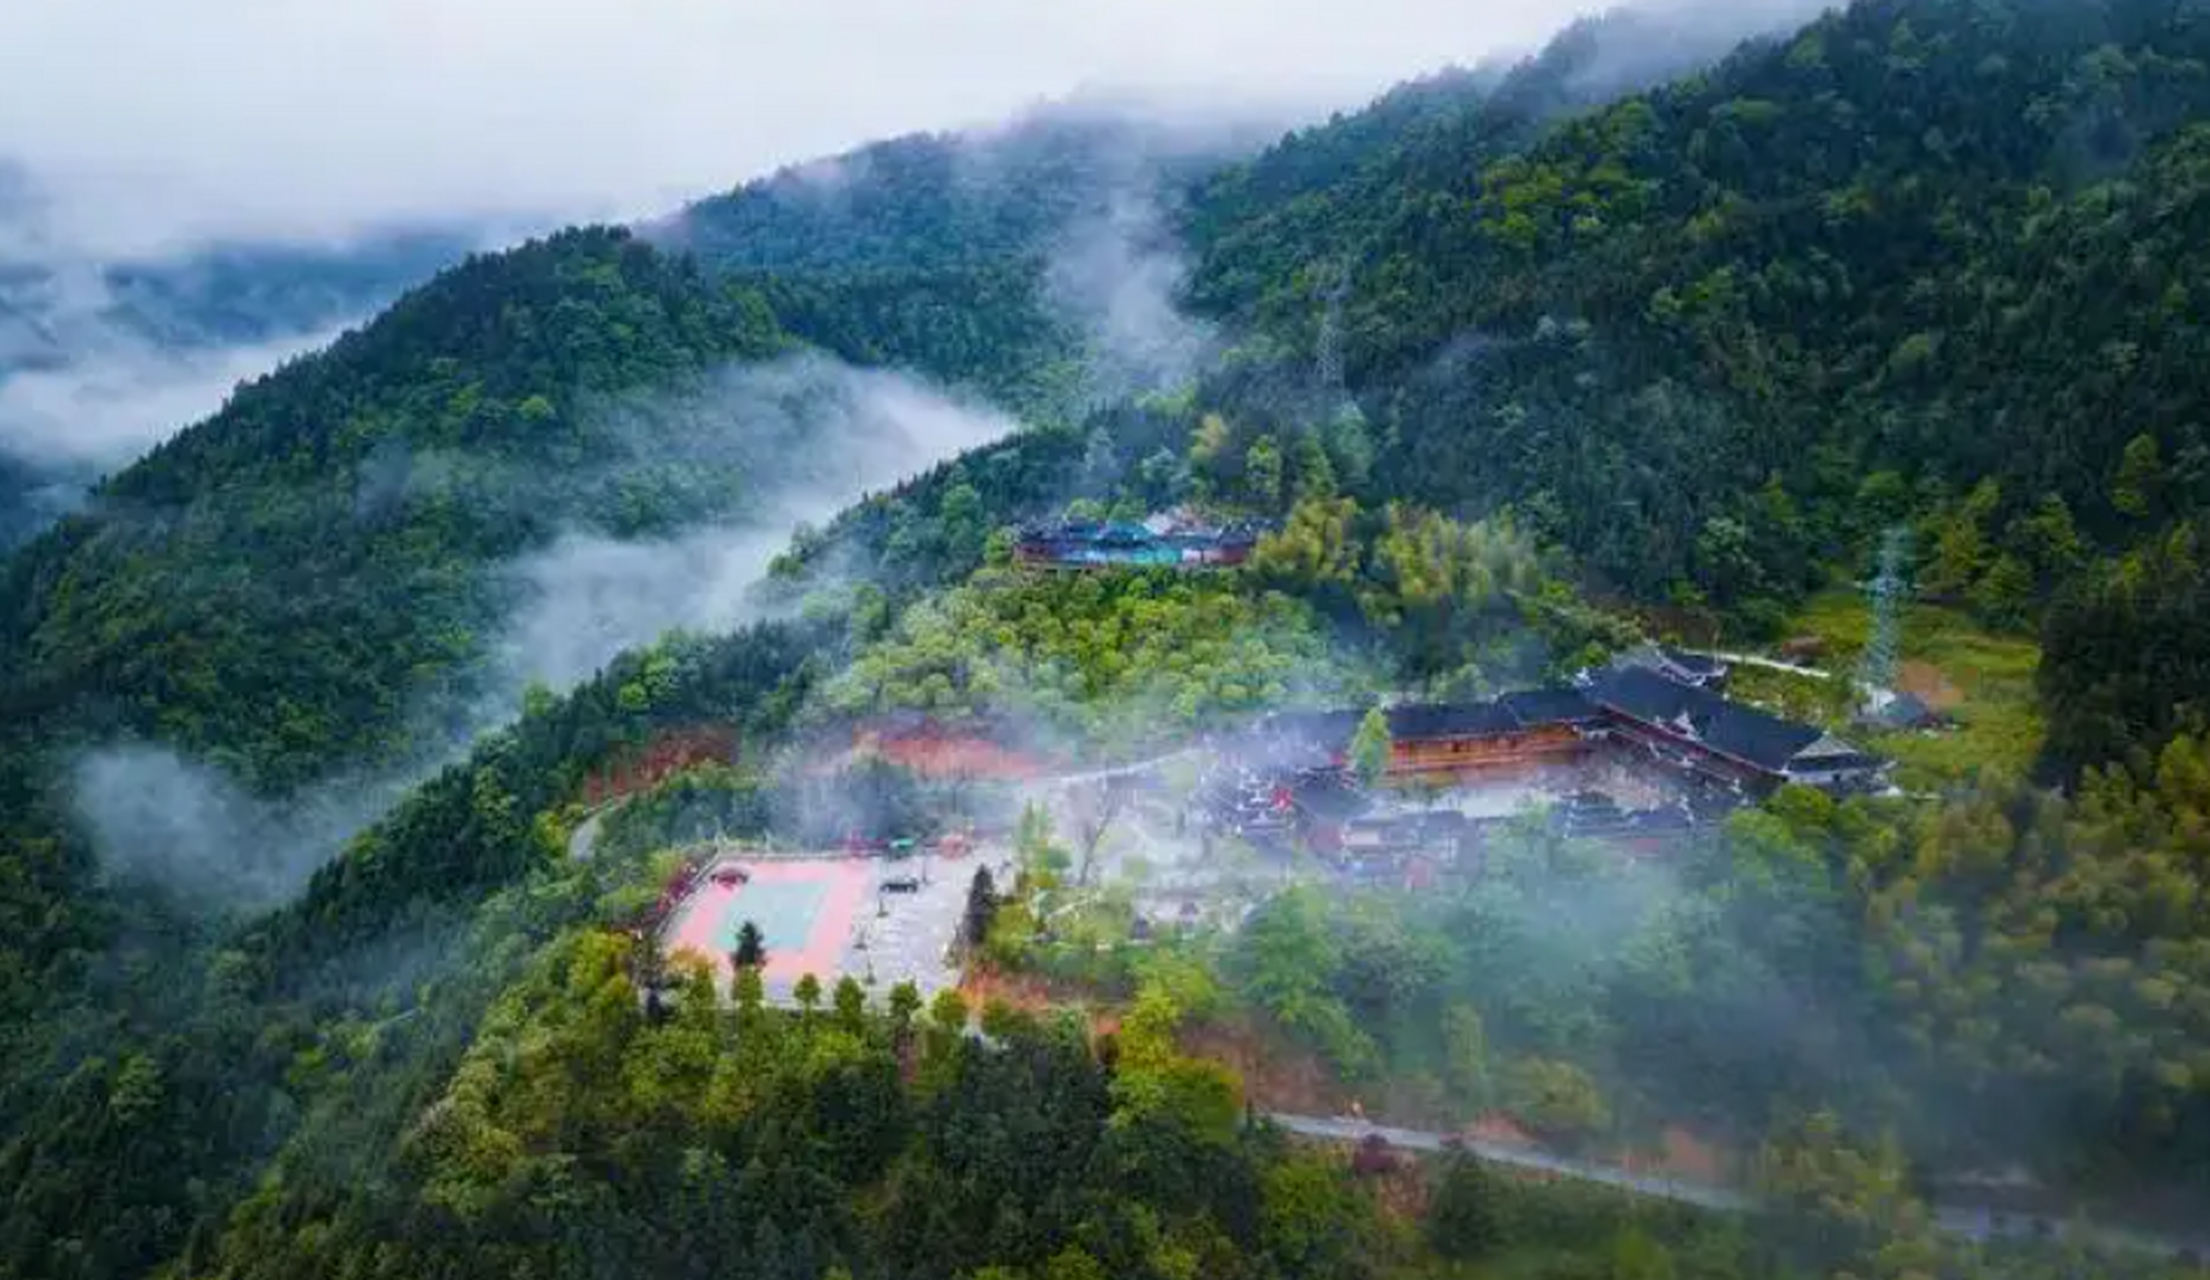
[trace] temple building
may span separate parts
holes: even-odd
[[[1074,570],[1119,567],[1232,568],[1242,565],[1249,557],[1265,527],[1253,521],[1214,525],[1183,512],[1154,516],[1142,523],[1127,521],[1034,521],[1017,531],[1015,561],[1033,567]]]
[[[1615,666],[1591,678],[1584,694],[1604,712],[1612,741],[1644,751],[1658,761],[1759,795],[1790,782],[1839,793],[1875,790],[1884,784],[1887,764],[1818,728],[1783,719],[1692,685],[1678,683],[1644,666]]]

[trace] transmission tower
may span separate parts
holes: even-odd
[[[1346,259],[1339,266],[1336,277],[1323,296],[1325,308],[1317,341],[1317,371],[1321,385],[1325,390],[1340,391],[1344,382],[1342,315],[1345,301],[1350,291],[1352,278],[1350,261]]]
[[[1908,598],[1909,588],[1906,574],[1910,553],[1910,533],[1906,526],[1893,526],[1883,534],[1876,573],[1867,586],[1871,622],[1858,673],[1862,683],[1879,690],[1892,689],[1897,675],[1902,609]]]

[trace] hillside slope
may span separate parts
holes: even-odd
[[[854,361],[907,363],[1029,415],[1069,417],[1095,402],[1148,391],[1193,372],[1188,353],[1145,349],[1158,330],[1175,327],[1174,296],[1187,263],[1171,226],[1192,184],[1272,137],[1273,126],[1234,119],[1180,121],[1145,109],[1077,103],[1043,107],[999,127],[893,139],[784,171],[695,204],[643,232],[656,243],[691,253],[712,270],[757,281],[774,296],[792,332]]]
[[[727,511],[738,492],[710,454],[667,458],[652,489],[609,464],[637,446],[614,430],[597,399],[638,387],[666,387],[721,360],[767,357],[789,346],[758,295],[724,290],[617,231],[581,231],[466,263],[410,294],[376,322],[240,391],[217,416],[184,432],[100,488],[97,511],[67,521],[13,558],[0,594],[0,649],[11,669],[0,698],[10,725],[73,733],[147,735],[236,765],[264,786],[296,783],[335,761],[404,749],[406,716],[452,689],[492,617],[483,568],[550,537],[571,520],[624,529],[661,528]]]
[[[2202,402],[2200,307],[2187,282],[2201,275],[2200,128],[2210,101],[2210,29],[2191,8],[2146,0],[2077,5],[1882,2],[1831,14],[1784,42],[1742,50],[1716,68],[1569,121],[1525,148],[1524,118],[1506,110],[1400,133],[1381,163],[1354,168],[1282,209],[1245,209],[1236,192],[1275,164],[1330,146],[1330,130],[1301,136],[1239,177],[1214,183],[1221,214],[1197,222],[1207,244],[1194,292],[1210,308],[1260,324],[1295,362],[1314,361],[1325,329],[1383,447],[1373,472],[1377,489],[1449,507],[1516,504],[1559,532],[1611,581],[1646,597],[1690,587],[1725,605],[1785,599],[1801,585],[1805,560],[1850,550],[1885,522],[1949,510],[1983,480],[1998,486],[1979,519],[1988,555],[1942,589],[2000,594],[2065,569],[2035,547],[2033,517],[2053,498],[2083,535],[2121,546],[2135,534],[2111,495],[2115,461],[2130,440],[2147,434],[2167,458],[2195,456]],[[1334,127],[1355,151],[1371,149],[1356,118]]]
[[[1993,778],[1934,803],[1786,794],[1667,863],[1621,864],[1529,825],[1476,892],[1278,900],[1223,954],[1087,950],[1130,1014],[1110,1048],[996,1012],[988,1045],[965,1036],[966,1010],[774,1014],[637,998],[665,960],[624,933],[667,881],[666,865],[568,856],[581,781],[622,751],[702,721],[728,727],[753,755],[715,776],[740,832],[764,832],[762,764],[805,708],[984,711],[1008,674],[1049,686],[1070,723],[1170,723],[1108,699],[1171,688],[1182,724],[1288,695],[1284,663],[1345,646],[1396,684],[1556,674],[1595,624],[1556,569],[1624,600],[1771,630],[1789,600],[1896,524],[1919,531],[1924,590],[2022,628],[2054,591],[2080,666],[2157,663],[2087,691],[2101,730],[2065,750],[2097,766],[2180,733],[2202,676],[2199,589],[2174,608],[2154,582],[2200,577],[2202,330],[2210,28],[2180,4],[1876,0],[1622,103],[1584,92],[1570,48],[1513,76],[1445,75],[1219,174],[1174,171],[1138,248],[1178,225],[1192,237],[1192,300],[1238,344],[1196,383],[1080,414],[1096,335],[1058,324],[1050,295],[1058,229],[1111,213],[1122,186],[1047,147],[973,200],[956,145],[909,139],[846,171],[786,175],[645,236],[588,229],[464,263],[335,346],[247,389],[7,564],[0,616],[0,1276],[478,1274],[488,1260],[530,1274],[971,1275],[1344,1276],[1443,1272],[1364,1183],[1240,1128],[1234,1079],[1172,1048],[1180,1007],[1234,1000],[1364,1072],[1404,1066],[1419,1096],[1529,1096],[1570,1134],[1611,1124],[1606,1104],[1763,1132],[1775,1117],[1829,1106],[1911,1132],[1865,1155],[1828,1141],[1779,1171],[1780,1208],[1819,1248],[1786,1258],[1715,1236],[1682,1274],[1864,1273],[1867,1264],[1964,1280],[2005,1261],[1937,1251],[1915,1228],[1905,1156],[2012,1161],[2129,1189],[2167,1178],[2200,1201],[2204,1119],[2203,745],[2187,736],[2059,795]],[[102,884],[43,758],[88,738],[159,737],[282,792],[347,762],[404,755],[421,705],[463,705],[503,588],[487,570],[577,525],[648,536],[740,511],[800,437],[720,435],[678,404],[714,370],[812,346],[983,387],[1057,419],[850,507],[778,566],[796,622],[661,643],[526,711],[363,833],[291,905],[237,922]],[[1068,506],[1133,516],[1187,499],[1288,523],[1246,575],[1025,578],[1005,568],[1005,524]],[[1689,1235],[1677,1222],[1530,1218],[1554,1251],[1526,1267],[1661,1275],[1643,1231]],[[1475,1172],[1461,1271],[1505,1233]]]
[[[578,231],[472,260],[415,291],[362,330],[241,390],[225,408],[103,484],[92,509],[14,557],[0,580],[0,707],[26,732],[148,737],[236,768],[261,787],[293,786],[335,765],[404,755],[424,738],[465,731],[507,588],[490,571],[572,529],[645,540],[762,511],[780,487],[836,460],[792,446],[808,415],[723,412],[709,372],[815,347],[861,365],[900,367],[1049,417],[1100,393],[1086,372],[1101,357],[1081,325],[1106,303],[1057,293],[1050,267],[1071,237],[1142,235],[1101,223],[1117,201],[1161,198],[1226,145],[1213,133],[1187,138],[1109,115],[1040,116],[998,134],[904,139],[841,159],[842,180],[790,172],[688,210],[644,232]],[[152,300],[176,291],[150,270],[131,287]]]

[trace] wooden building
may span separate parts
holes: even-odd
[[[1521,691],[1488,701],[1460,704],[1402,704],[1384,709],[1391,745],[1386,774],[1391,780],[1446,776],[1577,762],[1596,743],[1604,713],[1577,690],[1561,688]],[[1341,710],[1282,714],[1264,720],[1241,742],[1237,753],[1252,767],[1294,770],[1349,767],[1349,746],[1365,713]]]
[[[1568,689],[1541,689],[1511,693],[1492,701],[1455,706],[1413,704],[1390,708],[1386,714],[1391,736],[1390,778],[1406,778],[1577,763],[1595,744],[1603,715],[1579,691]]]

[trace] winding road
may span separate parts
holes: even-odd
[[[1355,1143],[1377,1136],[1394,1148],[1432,1152],[1458,1148],[1497,1164],[1614,1187],[1625,1192],[1730,1213],[1755,1211],[1757,1198],[1739,1190],[1657,1174],[1637,1173],[1612,1165],[1519,1146],[1434,1132],[1391,1127],[1349,1117],[1322,1117],[1270,1111],[1264,1114],[1271,1122],[1292,1133],[1319,1140]],[[2188,1238],[2125,1228],[2093,1225],[2063,1218],[1997,1210],[1984,1206],[1936,1203],[1933,1208],[1934,1225],[1946,1234],[1975,1241],[2033,1238],[2074,1239],[2095,1247],[2175,1256],[2210,1252],[2210,1238]]]
[[[1076,786],[1143,774],[1179,760],[1199,757],[1204,750],[1199,747],[1191,746],[1139,761],[1076,773],[1045,775],[1037,780],[1042,783],[1058,786]]]
[[[1352,1118],[1311,1116],[1269,1111],[1265,1117],[1287,1131],[1312,1138],[1357,1144],[1375,1135],[1395,1148],[1432,1152],[1459,1148],[1490,1162],[1614,1187],[1628,1192],[1726,1212],[1745,1212],[1755,1207],[1752,1198],[1733,1189],[1653,1174],[1640,1174],[1598,1162],[1572,1158],[1532,1148],[1472,1138],[1380,1125]]]

